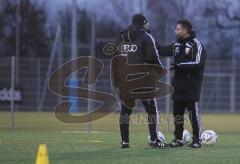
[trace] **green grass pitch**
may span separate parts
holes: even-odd
[[[0,112],[0,164],[31,164],[35,163],[37,153],[38,145],[42,143],[47,144],[50,164],[77,164],[81,163],[86,164],[123,164],[128,163],[132,164],[159,163],[167,164],[172,163],[185,164],[189,163],[202,164],[209,164],[213,163],[220,164],[230,163],[240,164],[240,114],[202,114],[202,120],[204,129],[211,129],[216,131],[218,135],[218,143],[213,146],[205,146],[200,149],[179,148],[175,149],[151,149],[147,144],[147,126],[144,122],[132,123],[130,127],[130,143],[131,148],[127,149],[119,149],[119,143],[120,139],[118,129],[118,114],[114,113],[92,124],[93,133],[86,133],[87,125],[77,124],[64,124],[55,119],[53,113],[15,113],[15,130],[8,130],[9,113]],[[161,118],[161,131],[163,131],[168,143],[173,139],[172,131],[167,134],[165,120]],[[186,121],[185,127],[191,131],[190,124]],[[140,113],[135,113],[132,118],[137,117]],[[144,114],[140,116],[144,119]],[[170,128],[173,129],[172,123]]]

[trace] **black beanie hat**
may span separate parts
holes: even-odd
[[[133,25],[137,25],[142,26],[148,22],[145,16],[141,14],[135,14],[132,19],[132,23]]]

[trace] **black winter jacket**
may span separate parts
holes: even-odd
[[[161,65],[161,63],[159,59],[159,54],[155,40],[150,33],[150,31],[144,28],[139,26],[131,25],[124,31],[120,33],[120,36],[117,41],[120,51],[122,50],[120,49],[125,49],[120,45],[126,44],[130,44],[136,46],[135,48],[130,48],[129,50],[131,51],[126,52],[128,59],[128,63],[131,64],[145,64],[143,63],[152,64],[156,64]],[[120,52],[118,53],[122,53],[124,52]]]
[[[206,58],[206,51],[202,44],[196,37],[195,32],[191,32],[191,36],[183,40],[178,40],[174,43],[168,46],[161,46],[157,45],[161,56],[173,56],[174,58],[174,74],[172,82],[173,88],[174,86],[173,100],[180,101],[199,101],[200,99],[201,89]]]

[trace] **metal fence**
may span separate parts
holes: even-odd
[[[200,108],[202,112],[240,112],[240,75],[237,73],[240,69],[240,61],[230,61],[208,60],[206,66],[203,84],[202,95],[201,94]],[[48,90],[46,83],[49,77],[47,77],[47,71],[53,72],[55,70],[62,64],[68,60],[63,61],[60,63],[55,59],[51,66],[48,59],[35,59],[23,58],[18,62],[20,62],[18,70],[19,74],[19,79],[16,79],[15,87],[20,93],[16,94],[20,100],[16,100],[15,107],[15,111],[53,111],[55,106],[64,98],[55,95]],[[1,80],[0,85],[1,90],[0,93],[0,111],[10,111],[10,101],[11,75],[12,64],[11,63],[11,58],[1,58],[0,63],[0,76]],[[108,93],[113,93],[113,90],[111,86],[110,75],[110,59],[101,59],[104,63],[104,70],[99,79],[95,87],[96,90]],[[158,106],[161,113],[171,109],[171,95],[158,100]],[[82,101],[78,111],[83,112],[87,111],[88,106],[86,101]],[[169,72],[162,80],[165,82],[170,83],[169,79],[171,79],[172,74]],[[165,58],[161,60],[166,67],[171,61]],[[143,107],[138,104],[136,111],[142,111]],[[84,75],[80,73],[79,76]],[[120,109],[116,109],[117,112]]]

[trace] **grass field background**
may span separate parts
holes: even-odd
[[[104,163],[129,163],[133,164],[156,163],[194,163],[198,164],[207,163],[233,163],[240,164],[240,114],[202,114],[203,129],[211,129],[217,132],[218,136],[218,143],[213,146],[205,146],[201,149],[190,149],[186,148],[170,149],[151,149],[147,144],[148,131],[145,118],[145,114],[141,113],[135,113],[132,117],[132,123],[130,127],[130,139],[131,149],[119,149],[119,140],[120,142],[118,123],[118,114],[114,113],[97,121],[92,123],[92,133],[87,133],[87,124],[65,124],[57,121],[53,113],[41,113],[19,112],[15,112],[15,130],[9,130],[9,113],[5,112],[0,112],[0,164],[31,164],[35,163],[38,145],[42,143],[47,144],[50,162],[50,164],[65,164],[94,163],[99,164]],[[160,121],[160,128],[169,143],[173,138],[172,131],[173,130],[172,117],[171,118],[171,131],[167,133],[165,116],[161,114]],[[186,115],[185,127],[191,132],[190,124]]]

